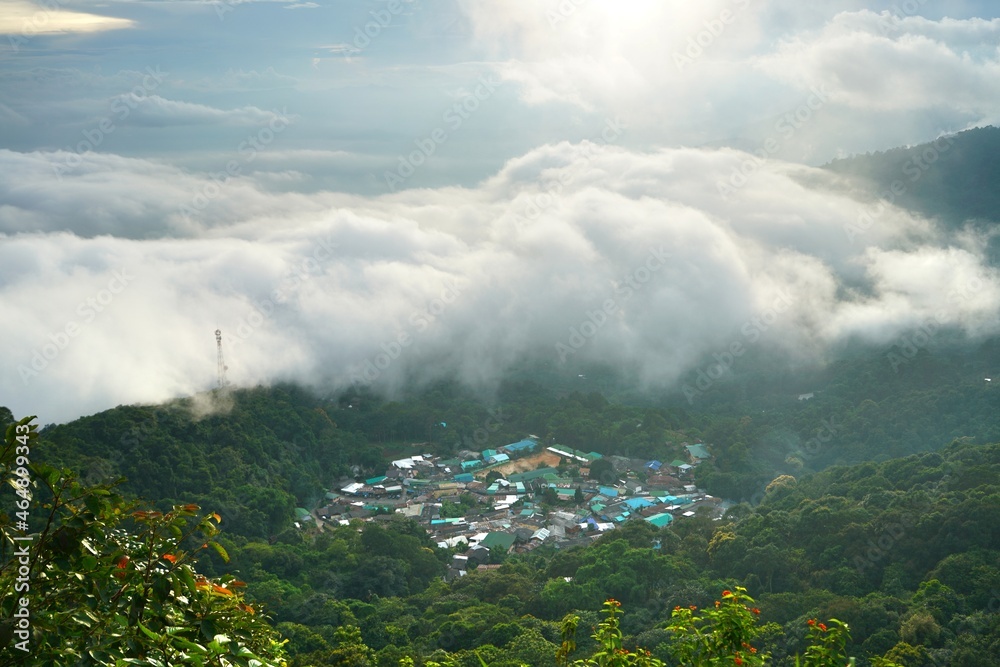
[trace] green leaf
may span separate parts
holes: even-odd
[[[160,636],[144,626],[140,621],[138,626],[142,632],[150,638],[156,641],[161,641],[162,639]]]
[[[228,554],[222,545],[212,540],[209,544],[219,555],[224,561],[224,562],[228,563],[230,559]]]
[[[212,641],[217,633],[216,630],[216,625],[212,619],[205,618],[201,623],[200,629],[202,636]]]

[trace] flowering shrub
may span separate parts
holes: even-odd
[[[748,667],[765,665],[770,655],[759,650],[751,644],[761,631],[757,623],[760,610],[753,605],[754,601],[743,588],[738,587],[733,591],[727,590],[723,591],[721,600],[716,601],[714,607],[699,613],[695,606],[674,608],[667,628],[673,635],[675,640],[671,647],[674,657],[682,664],[694,667],[721,665],[740,665]]]
[[[592,636],[598,644],[597,651],[589,658],[569,663],[569,654],[575,650],[574,638],[579,617],[571,614],[564,619],[562,633],[562,643],[557,653],[557,664],[562,665],[570,665],[577,667],[663,667],[663,662],[651,656],[648,650],[638,649],[634,651],[624,648],[622,644],[622,633],[619,626],[620,607],[621,603],[614,599],[608,599],[603,605],[605,618],[599,623]]]

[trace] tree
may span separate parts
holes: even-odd
[[[128,502],[109,485],[84,486],[67,470],[60,470],[37,461],[38,438],[30,417],[9,425],[0,457],[0,485],[17,489],[15,519],[0,513],[0,608],[7,633],[0,650],[0,665],[24,664],[26,656],[36,665],[105,665],[127,660],[153,665],[284,665],[284,651],[275,631],[239,593],[244,584],[229,576],[214,580],[200,575],[195,568],[199,551],[212,548],[225,560],[228,555],[215,539],[221,519],[217,514],[200,515],[198,505],[176,506],[168,512],[144,510]]]

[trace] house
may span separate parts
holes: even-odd
[[[699,443],[700,444],[688,445],[686,446],[691,462],[697,464],[704,460],[711,458],[711,456],[706,449],[704,445]]]
[[[519,455],[529,453],[535,449],[538,443],[531,439],[524,439],[520,441],[500,448],[510,455]]]
[[[488,450],[483,450],[481,454],[482,460],[488,464],[493,457],[497,455],[497,450],[491,449],[486,449]]]
[[[633,510],[640,510],[644,508],[651,507],[657,504],[655,501],[647,497],[634,497],[628,499],[623,503]]]
[[[657,460],[653,460],[646,463],[645,468],[651,472],[655,472],[659,471],[663,464],[663,463]]]
[[[589,464],[602,458],[602,455],[596,452],[585,452],[578,450],[561,446],[552,446],[545,449],[564,458],[577,463]]]
[[[479,546],[488,549],[499,548],[505,553],[509,553],[515,543],[516,537],[513,533],[492,532],[487,534],[485,538],[479,542]]]
[[[646,521],[659,528],[667,526],[673,521],[673,516],[668,513],[661,513],[645,518]]]
[[[341,492],[347,495],[360,495],[361,492],[365,485],[359,482],[355,482],[341,488]]]

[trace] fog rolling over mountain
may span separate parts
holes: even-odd
[[[85,380],[85,394],[67,393],[47,419],[57,420],[119,402],[158,400],[212,386],[215,368],[214,327],[222,328],[229,380],[241,385],[287,379],[332,389],[359,382],[390,390],[416,380],[455,374],[473,387],[489,387],[510,367],[527,357],[558,364],[596,361],[619,367],[643,386],[674,386],[706,359],[724,362],[755,348],[782,348],[792,360],[823,360],[831,347],[859,338],[881,346],[929,320],[977,339],[997,333],[1000,279],[985,255],[981,236],[971,230],[947,228],[901,206],[868,202],[830,171],[770,160],[758,166],[741,187],[721,196],[716,185],[752,157],[733,150],[664,149],[642,153],[611,145],[559,143],[540,147],[514,160],[477,187],[412,190],[371,199],[329,194],[308,199],[308,211],[298,211],[301,196],[254,192],[268,211],[183,238],[144,240],[105,236],[86,238],[65,232],[11,235],[3,245],[7,319],[5,393],[17,409],[49,404],[60,389]],[[158,179],[139,171],[131,202],[106,195],[109,206],[165,207]],[[111,164],[105,164],[105,184],[115,188]]]
[[[6,58],[0,60],[0,281],[2,360],[0,402],[51,423],[123,403],[158,401],[211,388],[216,382],[215,329],[221,329],[229,382],[242,387],[290,380],[330,392],[358,383],[389,393],[423,381],[450,376],[487,395],[508,370],[535,367],[566,373],[593,363],[616,369],[637,388],[680,391],[700,374],[737,372],[746,355],[773,354],[790,365],[822,365],[851,343],[889,346],[904,333],[930,324],[974,341],[997,334],[1000,297],[987,170],[1000,104],[995,74],[1000,20],[992,3],[965,1],[903,4],[841,0],[815,8],[784,0],[678,3],[544,2],[173,3],[169,14],[157,3],[82,4],[71,13],[49,12],[45,29],[21,27],[32,8],[10,4]],[[864,155],[906,145],[919,152]]]

